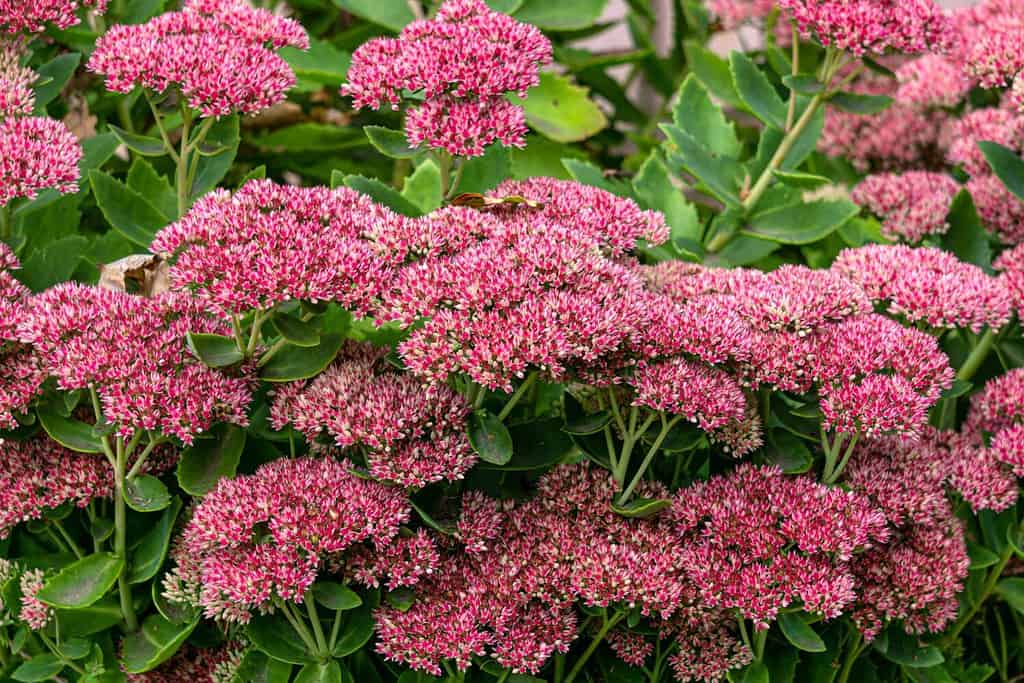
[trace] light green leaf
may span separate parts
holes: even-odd
[[[351,54],[337,49],[328,42],[314,38],[310,38],[310,46],[306,51],[287,46],[277,52],[290,66],[298,79],[322,86],[332,86],[336,88],[346,80],[348,70],[351,60]]]
[[[293,683],[342,683],[342,671],[339,663],[335,660],[329,660],[324,662],[311,663],[304,665],[295,678]]]
[[[341,184],[364,194],[405,216],[416,217],[424,215],[418,206],[411,202],[391,187],[375,179],[368,178],[358,175],[341,175],[336,172],[332,176],[332,187]]]
[[[37,413],[41,426],[51,438],[67,448],[81,453],[103,453],[103,448],[101,441],[94,433],[93,426],[83,422],[62,416],[48,408],[38,408]]]
[[[730,55],[729,63],[734,84],[740,96],[752,112],[762,121],[779,129],[785,129],[786,125],[787,107],[766,77],[744,53],[734,50]]]
[[[660,498],[659,499],[639,497],[630,501],[624,505],[619,505],[614,503],[610,506],[613,511],[622,516],[628,518],[644,519],[654,516],[672,504],[672,500]]]
[[[684,239],[699,242],[702,235],[702,228],[696,208],[683,196],[682,191],[673,185],[667,168],[656,152],[652,152],[642,166],[633,181],[633,186],[640,203],[646,208],[657,210],[663,214],[669,227],[672,240]]]
[[[688,66],[710,93],[727,104],[746,109],[733,81],[728,62],[696,41],[691,41],[684,42],[684,50]]]
[[[555,3],[548,0],[524,0],[513,16],[520,21],[535,25],[545,30],[564,31],[584,29],[589,27],[596,22],[604,10],[608,0],[559,0]]]
[[[149,201],[126,185],[107,174],[97,170],[89,172],[90,185],[99,208],[110,225],[129,240],[140,246],[148,248],[158,230],[169,223],[169,218],[162,213]]]
[[[894,102],[891,97],[880,95],[868,95],[843,92],[833,95],[829,100],[830,104],[846,112],[861,115],[872,115],[880,113],[889,107]]]
[[[464,168],[458,183],[454,191],[455,195],[468,192],[475,193],[483,193],[492,190],[511,175],[510,149],[498,144],[493,144],[486,148],[483,155],[462,160]]]
[[[362,128],[368,139],[373,146],[384,155],[396,159],[408,159],[417,155],[420,151],[410,147],[404,132],[383,127],[370,125]]]
[[[153,512],[161,510],[170,505],[171,500],[170,495],[165,485],[158,479],[151,475],[141,475],[127,482],[124,494],[125,500],[132,509],[141,512]]]
[[[540,84],[528,91],[525,99],[510,95],[511,100],[521,105],[525,111],[527,122],[534,130],[557,142],[576,142],[589,138],[607,126],[608,122],[602,111],[588,96],[588,89],[574,84],[570,78],[544,71],[540,76]],[[554,6],[546,0],[545,5]]]
[[[186,336],[186,344],[194,356],[210,368],[220,368],[235,365],[244,359],[243,353],[238,349],[236,341],[233,337],[214,334],[189,332]]]
[[[773,175],[784,184],[799,189],[814,189],[833,182],[829,178],[822,176],[809,173],[797,172],[789,172],[778,170],[774,170]]]
[[[418,165],[414,172],[406,178],[401,195],[418,207],[424,214],[429,213],[441,206],[443,198],[442,194],[440,169],[432,159],[427,159]]]
[[[127,178],[128,186],[147,199],[163,214],[170,219],[176,218],[178,209],[176,193],[165,176],[158,174],[149,162],[141,158],[136,158],[131,165]]]
[[[747,232],[753,236],[782,243],[799,245],[812,243],[824,238],[859,213],[859,207],[847,200],[828,201],[824,199],[811,202],[773,209],[754,214],[750,219]]]
[[[69,565],[47,581],[35,596],[38,600],[53,607],[65,609],[75,609],[88,607],[96,602],[113,586],[124,567],[124,560],[112,554],[102,552],[87,556]]]
[[[686,132],[713,153],[735,158],[739,156],[742,148],[736,134],[734,125],[725,118],[720,106],[713,102],[706,88],[694,74],[689,74],[680,89],[677,103],[673,110],[673,120],[675,125]]]
[[[35,89],[35,101],[34,114],[39,115],[45,113],[47,105],[58,96],[73,75],[81,60],[81,53],[63,53],[36,69],[37,77]]]
[[[661,127],[676,151],[670,152],[668,157],[671,164],[677,163],[683,166],[703,183],[712,194],[725,203],[731,206],[739,206],[738,192],[740,185],[739,179],[743,176],[743,169],[735,160],[712,153],[689,134],[676,126],[662,125]]]
[[[396,32],[400,31],[404,26],[414,20],[414,16],[407,0],[334,0],[335,5],[351,13]]]
[[[129,673],[142,673],[154,669],[171,657],[180,647],[196,627],[198,620],[194,620],[186,624],[174,624],[159,614],[153,614],[146,618],[140,630],[126,635],[123,641],[123,658],[124,670]]]
[[[265,382],[285,382],[308,378],[319,374],[332,362],[340,349],[344,336],[338,333],[329,333],[321,336],[320,345],[311,348],[287,345],[273,357],[262,369],[260,376]]]

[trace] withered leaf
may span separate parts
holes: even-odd
[[[132,286],[132,291],[147,297],[154,297],[169,289],[169,267],[167,262],[158,255],[148,254],[134,254],[122,258],[109,264],[99,264],[100,275],[98,285],[108,289],[126,291]]]
[[[461,193],[452,199],[450,204],[454,206],[465,206],[479,210],[487,210],[507,205],[522,205],[533,209],[542,208],[544,204],[518,195],[514,195],[503,197],[494,197],[488,196],[478,193]]]

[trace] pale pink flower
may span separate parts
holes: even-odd
[[[20,40],[10,38],[0,35],[0,117],[31,114],[35,104],[35,94],[32,86],[38,78],[35,72],[23,64],[25,53],[24,43]]]
[[[991,170],[977,143],[981,141],[994,142],[1019,152],[1024,146],[1024,117],[1018,112],[1009,109],[992,107],[973,111],[968,113],[952,123],[944,134],[949,139],[949,147],[946,157],[949,164],[961,164],[965,171],[973,176],[990,174]]]
[[[966,187],[971,194],[977,210],[987,229],[996,234],[1003,242],[1013,245],[1024,242],[1024,201],[1012,194],[998,177],[987,172],[982,175],[976,175],[969,180]]]
[[[897,101],[928,107],[955,107],[970,91],[971,81],[964,76],[961,64],[941,54],[926,54],[920,57],[907,62],[895,71],[900,85],[896,95]]]
[[[32,630],[37,631],[44,629],[53,617],[53,612],[52,608],[36,599],[36,595],[45,583],[45,576],[43,570],[39,569],[26,571],[20,576],[21,608],[17,618],[24,623]]]
[[[960,187],[949,175],[923,171],[913,171],[902,174],[884,173],[869,176],[855,187],[851,198],[882,219],[882,232],[888,238],[894,240],[902,239],[915,244],[929,235],[944,234],[949,228],[946,218],[953,199]]]
[[[865,53],[883,54],[888,51],[911,53],[928,52],[944,46],[951,38],[951,25],[941,8],[931,0],[779,0],[778,6],[792,15],[805,37],[812,37],[825,46],[832,46],[859,56]]]

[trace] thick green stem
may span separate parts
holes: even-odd
[[[792,65],[791,73],[794,78],[799,75],[799,34],[797,25],[794,20],[791,24],[792,55],[791,59]],[[786,132],[792,129],[796,111],[797,94],[795,90],[791,89],[788,107],[786,123]]]
[[[586,663],[611,629],[625,616],[623,612],[618,612],[609,619],[606,619],[604,623],[592,641],[576,661],[574,665],[564,680],[564,683],[572,683],[576,677],[582,670]]]
[[[665,416],[661,412],[662,427],[660,432],[653,442],[638,470],[629,484],[624,490],[616,503],[620,506],[624,505],[629,499],[636,487],[642,479],[655,455],[659,450],[664,440],[681,417],[677,416],[670,420],[666,420]]]
[[[840,460],[836,463],[836,459],[841,449],[841,442],[838,442],[831,456],[831,463],[827,458],[823,481],[827,484],[832,484],[836,482],[843,471],[851,456],[859,440],[860,435],[857,432],[852,438],[847,446],[844,454]]]
[[[333,652],[338,637],[340,633],[340,629],[343,619],[343,609],[338,609],[336,611],[328,643],[328,652]]]
[[[115,485],[114,500],[115,512],[114,549],[115,555],[124,560],[124,566],[118,578],[118,586],[122,616],[129,633],[138,630],[138,622],[134,608],[130,586],[127,577],[128,562],[126,537],[127,529],[125,493],[127,455],[123,439],[118,438],[117,443],[115,467]]]
[[[295,632],[304,643],[311,654],[317,653],[318,648],[314,638],[302,621],[301,616],[293,612],[289,604],[278,598],[277,603],[281,612],[289,622]]]
[[[970,353],[957,373],[957,378],[963,381],[967,381],[971,380],[989,355],[996,341],[996,334],[992,329],[988,329]]]
[[[636,423],[637,421],[638,409],[632,406],[630,415],[629,426],[624,436],[623,447],[619,457],[619,466],[617,471],[612,473],[616,482],[621,486],[625,483],[625,477],[628,471],[631,456],[637,441],[641,435],[645,433],[650,426],[656,420],[656,415],[651,415],[637,428]]]
[[[446,200],[453,198],[460,184],[466,165],[464,161],[457,161],[453,163],[455,170],[454,175],[451,179],[450,184],[444,196]]]
[[[512,410],[537,379],[537,372],[533,370],[526,378],[519,387],[512,395],[509,400],[502,409],[497,416],[498,419],[503,421],[510,414]]]
[[[860,631],[853,627],[853,639],[851,642],[844,661],[843,666],[836,680],[836,683],[847,683],[851,672],[855,663],[863,651],[863,640]]]
[[[183,125],[181,133],[180,152],[176,161],[176,182],[178,213],[179,217],[184,216],[188,210],[191,190],[188,183],[189,169],[189,139],[192,122],[192,116],[190,110],[183,105],[181,109]]]
[[[139,474],[149,456],[156,447],[166,441],[166,439],[155,437],[150,434],[149,441],[133,465],[126,478],[131,482]]]
[[[1000,557],[1000,561],[993,567],[977,600],[973,602],[972,606],[958,618],[951,630],[947,632],[945,639],[945,645],[955,640],[967,625],[971,621],[994,590],[1002,573],[1013,554],[1013,548],[1008,542]]]
[[[328,652],[328,644],[323,631],[318,612],[317,611],[312,593],[307,591],[303,599],[304,604],[311,623],[318,648],[318,653],[322,656],[326,656]]]

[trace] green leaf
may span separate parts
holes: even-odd
[[[75,53],[65,53],[58,56],[36,69],[38,85],[34,87],[35,93],[34,113],[38,115],[45,114],[46,106],[58,96],[73,75],[81,60],[81,54]]]
[[[1014,151],[996,143],[988,141],[979,141],[978,145],[993,171],[1011,193],[1020,199],[1024,201],[1024,160]]]
[[[166,225],[170,221],[152,203],[124,184],[107,174],[97,170],[89,172],[90,184],[98,206],[110,225],[129,240],[140,246],[148,248],[158,230]]]
[[[111,553],[102,552],[87,556],[70,564],[46,582],[36,595],[37,600],[53,607],[65,609],[76,609],[90,606],[96,602],[113,586],[124,567],[124,560]]]
[[[188,332],[186,336],[186,342],[189,349],[195,357],[209,367],[214,368],[220,368],[235,365],[244,359],[243,353],[238,349],[236,341],[233,337],[214,334]]]
[[[212,190],[223,179],[234,162],[240,141],[240,127],[238,114],[220,118],[211,128],[206,137],[204,146],[211,148],[220,148],[225,150],[211,156],[202,156],[199,161],[196,174],[190,192],[192,198],[198,198]]]
[[[14,272],[24,284],[34,291],[40,291],[71,278],[82,261],[82,256],[88,247],[88,239],[79,235],[71,235],[54,241],[35,251],[23,262],[23,269]]]
[[[706,148],[692,136],[676,126],[662,125],[661,127],[677,151],[668,155],[670,163],[682,165],[695,176],[719,199],[730,206],[738,206],[740,202],[738,194],[740,184],[739,179],[744,175],[742,167],[733,159],[716,154]]]
[[[614,194],[625,196],[629,194],[629,188],[623,184],[615,182],[605,177],[602,169],[593,163],[574,158],[562,159],[562,163],[569,173],[571,178],[582,184],[598,187]]]
[[[180,647],[196,627],[198,620],[194,620],[186,624],[175,624],[159,614],[152,614],[146,618],[140,630],[126,635],[123,641],[123,658],[124,670],[128,673],[143,673],[154,669],[171,657]]]
[[[1024,578],[1011,577],[999,581],[996,588],[997,593],[1014,609],[1019,612],[1024,613]]]
[[[689,74],[680,89],[677,103],[673,110],[673,121],[676,126],[683,130],[713,153],[735,158],[741,154],[742,147],[736,135],[734,124],[728,121],[722,112],[721,107],[712,100],[707,89],[694,74]]]
[[[983,226],[970,193],[965,189],[961,189],[954,198],[947,217],[949,228],[942,238],[942,247],[956,255],[961,260],[976,265],[987,271],[992,273],[992,251],[988,234]]]
[[[59,609],[55,611],[56,618],[61,630],[62,634],[85,637],[104,630],[121,621],[122,616],[118,599],[115,595],[109,595],[88,607],[68,610]]]
[[[585,140],[605,128],[609,124],[602,111],[588,96],[588,89],[574,84],[569,77],[542,71],[539,84],[529,90],[525,99],[510,95],[511,100],[521,105],[525,112],[527,123],[536,131],[557,142],[575,142]],[[545,5],[552,6],[557,4],[545,1]]]
[[[670,236],[673,241],[680,240],[700,241],[702,234],[702,228],[696,208],[684,197],[682,191],[673,185],[667,168],[656,152],[652,152],[640,169],[633,181],[633,186],[640,203],[646,208],[656,210],[661,212],[670,228]]]
[[[138,134],[130,132],[112,124],[108,124],[109,129],[118,139],[122,143],[130,149],[140,155],[150,157],[160,157],[168,154],[166,147],[162,139]]]
[[[630,501],[624,505],[619,505],[613,502],[610,506],[614,512],[626,518],[645,519],[654,516],[672,504],[671,499],[660,499],[639,497]]]
[[[485,409],[479,409],[470,416],[468,423],[468,437],[473,448],[483,461],[496,465],[505,465],[510,461],[513,455],[513,442],[507,427],[494,415]]]
[[[170,495],[165,485],[158,479],[151,475],[141,475],[127,482],[124,494],[125,500],[132,509],[141,512],[153,512],[161,510],[170,505],[171,500]]]
[[[313,596],[318,603],[331,610],[349,610],[357,608],[363,604],[362,598],[354,591],[344,584],[327,581],[318,581],[312,588]]]
[[[177,198],[176,193],[165,176],[158,174],[151,164],[142,158],[136,158],[132,163],[127,178],[128,186],[147,199],[163,214],[169,218],[175,218],[178,214]]]
[[[813,455],[802,439],[790,432],[782,429],[777,429],[770,431],[768,437],[769,447],[766,451],[766,459],[772,464],[777,466],[785,472],[789,474],[803,473],[809,471],[813,464]]]
[[[492,190],[510,175],[511,171],[510,150],[499,144],[493,144],[486,148],[483,155],[461,160],[464,168],[458,183],[454,190],[455,195],[468,192],[475,193],[483,193]]]
[[[334,0],[335,5],[351,13],[396,32],[400,30],[415,19],[407,0]]]
[[[101,440],[94,433],[93,426],[83,422],[62,416],[48,408],[40,408],[35,411],[43,428],[50,437],[65,447],[78,452],[87,453],[103,453],[103,447]]]
[[[561,417],[512,426],[509,430],[513,445],[514,454],[511,460],[503,465],[491,464],[485,461],[476,466],[482,470],[527,471],[545,468],[563,461],[574,448],[574,443],[571,437],[562,430],[563,424]]]
[[[811,652],[823,652],[827,650],[825,643],[818,635],[797,613],[787,612],[781,612],[777,618],[777,622],[783,634],[790,643],[802,651]]]
[[[816,77],[806,74],[800,74],[796,75],[788,74],[782,77],[782,82],[792,90],[800,94],[812,96],[824,91],[824,85]]]
[[[392,209],[405,216],[416,217],[423,215],[423,211],[416,205],[404,197],[400,193],[376,179],[372,179],[357,175],[346,175],[341,178],[341,183],[337,183],[337,178],[332,175],[332,187],[341,184],[367,195],[372,199]]]
[[[293,683],[342,683],[342,672],[339,663],[335,660],[330,660],[326,662],[311,663],[304,665],[295,678]]]
[[[406,612],[411,608],[415,601],[416,596],[414,591],[407,587],[402,587],[390,590],[385,593],[385,599],[390,606],[401,612]]]
[[[309,49],[303,50],[286,46],[278,51],[279,55],[284,58],[300,81],[307,81],[315,85],[336,87],[345,81],[351,60],[351,54],[337,49],[328,42],[311,37],[309,41]]]
[[[414,172],[405,179],[402,196],[418,207],[425,214],[430,212],[440,207],[443,201],[440,170],[435,162],[431,159],[427,159],[418,165]]]
[[[57,674],[63,670],[65,665],[59,658],[52,654],[47,653],[38,655],[20,664],[11,675],[12,680],[23,682],[54,681]]]
[[[851,202],[845,200],[829,201],[824,199],[811,202],[773,209],[754,214],[750,219],[747,232],[753,236],[771,240],[784,244],[808,244],[824,238],[859,213],[859,208]]]
[[[534,25],[546,30],[559,31],[568,31],[588,28],[596,22],[604,10],[608,0],[559,0],[555,3],[548,0],[524,0],[513,16],[520,21]]]
[[[367,141],[357,128],[315,123],[301,123],[282,128],[254,137],[252,143],[275,152],[335,152],[366,147]]]
[[[514,12],[523,4],[523,0],[485,0],[487,5],[493,10],[507,14],[510,14]]]
[[[788,186],[800,189],[814,189],[833,182],[829,178],[822,176],[808,173],[798,172],[789,172],[778,170],[774,170],[773,175],[784,184]]]
[[[588,414],[582,414],[571,419],[566,416],[563,430],[567,433],[577,435],[587,435],[596,433],[602,431],[604,427],[611,422],[612,416],[610,412],[606,411],[602,411],[598,413]]]
[[[843,92],[834,95],[828,99],[829,103],[846,112],[861,115],[872,115],[880,113],[889,107],[894,102],[891,97],[880,95],[868,95]]]
[[[246,440],[246,430],[235,425],[219,424],[211,430],[212,438],[198,439],[194,445],[184,450],[177,466],[177,479],[182,489],[194,496],[202,496],[211,491],[220,479],[233,477],[236,472]]]
[[[364,604],[357,608],[346,612],[340,636],[333,650],[332,655],[339,658],[349,656],[363,648],[373,636],[375,624],[373,613],[374,606],[364,600]]]
[[[362,128],[370,142],[375,148],[386,156],[396,159],[408,159],[417,155],[420,151],[409,146],[404,132],[383,127],[370,125]]]
[[[236,673],[234,683],[288,683],[291,677],[292,664],[271,658],[261,651],[256,649],[250,649],[246,653]]]
[[[743,674],[742,683],[769,683],[769,672],[767,666],[761,660],[755,660],[744,670]]]
[[[729,105],[746,109],[734,83],[728,62],[696,41],[689,40],[684,43],[684,50],[687,65],[711,94]]]
[[[262,368],[260,376],[265,382],[287,382],[312,377],[323,371],[334,359],[340,349],[345,337],[341,334],[332,332],[322,335],[320,343],[317,347],[304,347],[287,344]]]
[[[271,324],[280,335],[291,344],[295,346],[309,348],[318,346],[320,342],[320,333],[319,326],[313,321],[304,321],[290,315],[278,313],[271,320]]]
[[[787,107],[761,70],[743,52],[733,51],[729,56],[730,71],[737,91],[750,110],[763,122],[782,130],[786,128]]]
[[[922,646],[917,637],[908,635],[899,628],[894,627],[887,630],[875,640],[874,647],[887,659],[898,664],[911,668],[927,668],[942,664],[945,660],[942,654],[936,647],[929,645]]]
[[[156,523],[150,527],[146,533],[132,549],[131,564],[128,574],[128,581],[132,584],[143,583],[152,579],[159,571],[167,556],[175,523],[182,508],[182,502],[178,497],[174,497]]]
[[[982,545],[970,542],[969,541],[967,547],[970,560],[969,570],[983,569],[997,564],[1000,560],[1000,556]]]

